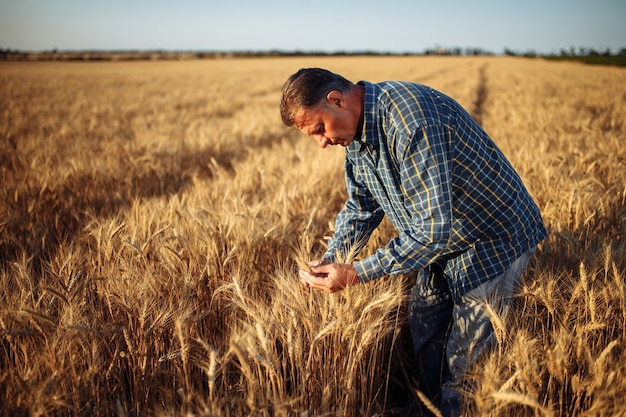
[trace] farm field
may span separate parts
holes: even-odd
[[[281,125],[278,107],[282,82],[301,67],[318,66],[337,72],[354,81],[400,79],[427,84],[458,100],[480,122],[517,169],[540,208],[550,235],[540,246],[525,276],[525,286],[508,318],[493,317],[500,344],[468,376],[465,410],[467,416],[626,416],[626,80],[626,69],[511,57],[304,57],[283,58],[91,63],[0,63],[0,416],[388,416],[393,406],[427,403],[416,384],[404,307],[411,284],[403,277],[388,277],[330,295],[305,291],[298,282],[298,265],[320,256],[346,194],[343,176],[343,148],[319,149],[314,140]],[[395,234],[386,221],[374,234],[361,256],[367,255]]]

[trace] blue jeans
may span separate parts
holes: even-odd
[[[535,249],[533,248],[517,259],[501,276],[482,284],[463,295],[459,301],[454,304],[448,285],[447,277],[440,266],[432,265],[417,272],[415,285],[410,296],[408,307],[409,322],[418,372],[419,388],[435,405],[439,405],[443,416],[459,416],[461,409],[461,390],[465,374],[488,348],[492,347],[497,340],[489,311],[495,311],[500,319],[507,313],[510,303],[521,287],[521,278]]]

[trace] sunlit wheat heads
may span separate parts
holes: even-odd
[[[278,109],[282,82],[301,67],[322,66],[356,81],[400,79],[428,84],[458,100],[485,128],[518,171],[539,206],[551,235],[539,247],[524,277],[524,287],[507,317],[492,316],[499,343],[467,374],[464,415],[515,416],[624,415],[626,299],[626,187],[625,150],[626,73],[623,69],[508,57],[306,57],[283,59],[242,59],[92,63],[7,63],[0,65],[0,368],[0,415],[65,416],[385,416],[392,406],[421,403],[437,415],[437,406],[421,394],[407,336],[405,305],[410,283],[403,277],[386,277],[330,295],[302,288],[297,271],[325,253],[335,217],[346,199],[343,172],[343,148],[320,150],[313,140],[281,125]],[[367,256],[397,234],[386,219],[361,250],[346,246],[347,262]]]

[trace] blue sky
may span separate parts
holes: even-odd
[[[477,47],[499,54],[506,48],[521,52],[533,50],[540,53],[558,52],[571,47],[611,48],[614,53],[626,44],[626,0],[520,0],[516,1],[476,0],[472,1],[448,0],[375,0],[344,1],[336,0],[301,1],[251,0],[150,0],[0,0],[0,47],[29,51],[98,49],[181,50],[223,51],[232,50],[259,50],[346,51],[369,50],[381,52],[420,52],[432,47]]]

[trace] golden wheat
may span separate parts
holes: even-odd
[[[480,121],[516,167],[539,205],[551,233],[529,266],[523,291],[507,317],[492,316],[500,344],[468,375],[465,415],[515,416],[625,415],[626,377],[626,150],[626,71],[622,69],[499,57],[331,57],[315,58],[204,60],[177,62],[49,63],[3,63],[0,67],[0,165],[1,174],[0,241],[0,415],[185,416],[384,416],[393,405],[421,402],[437,415],[438,411],[413,384],[418,370],[412,360],[404,306],[411,282],[394,276],[329,295],[302,289],[296,271],[324,253],[333,218],[345,200],[342,149],[317,150],[314,142],[281,125],[277,107],[283,80],[302,66],[322,66],[356,80],[402,79],[426,83],[457,99]],[[386,220],[370,239],[361,256],[369,254],[396,234]]]

